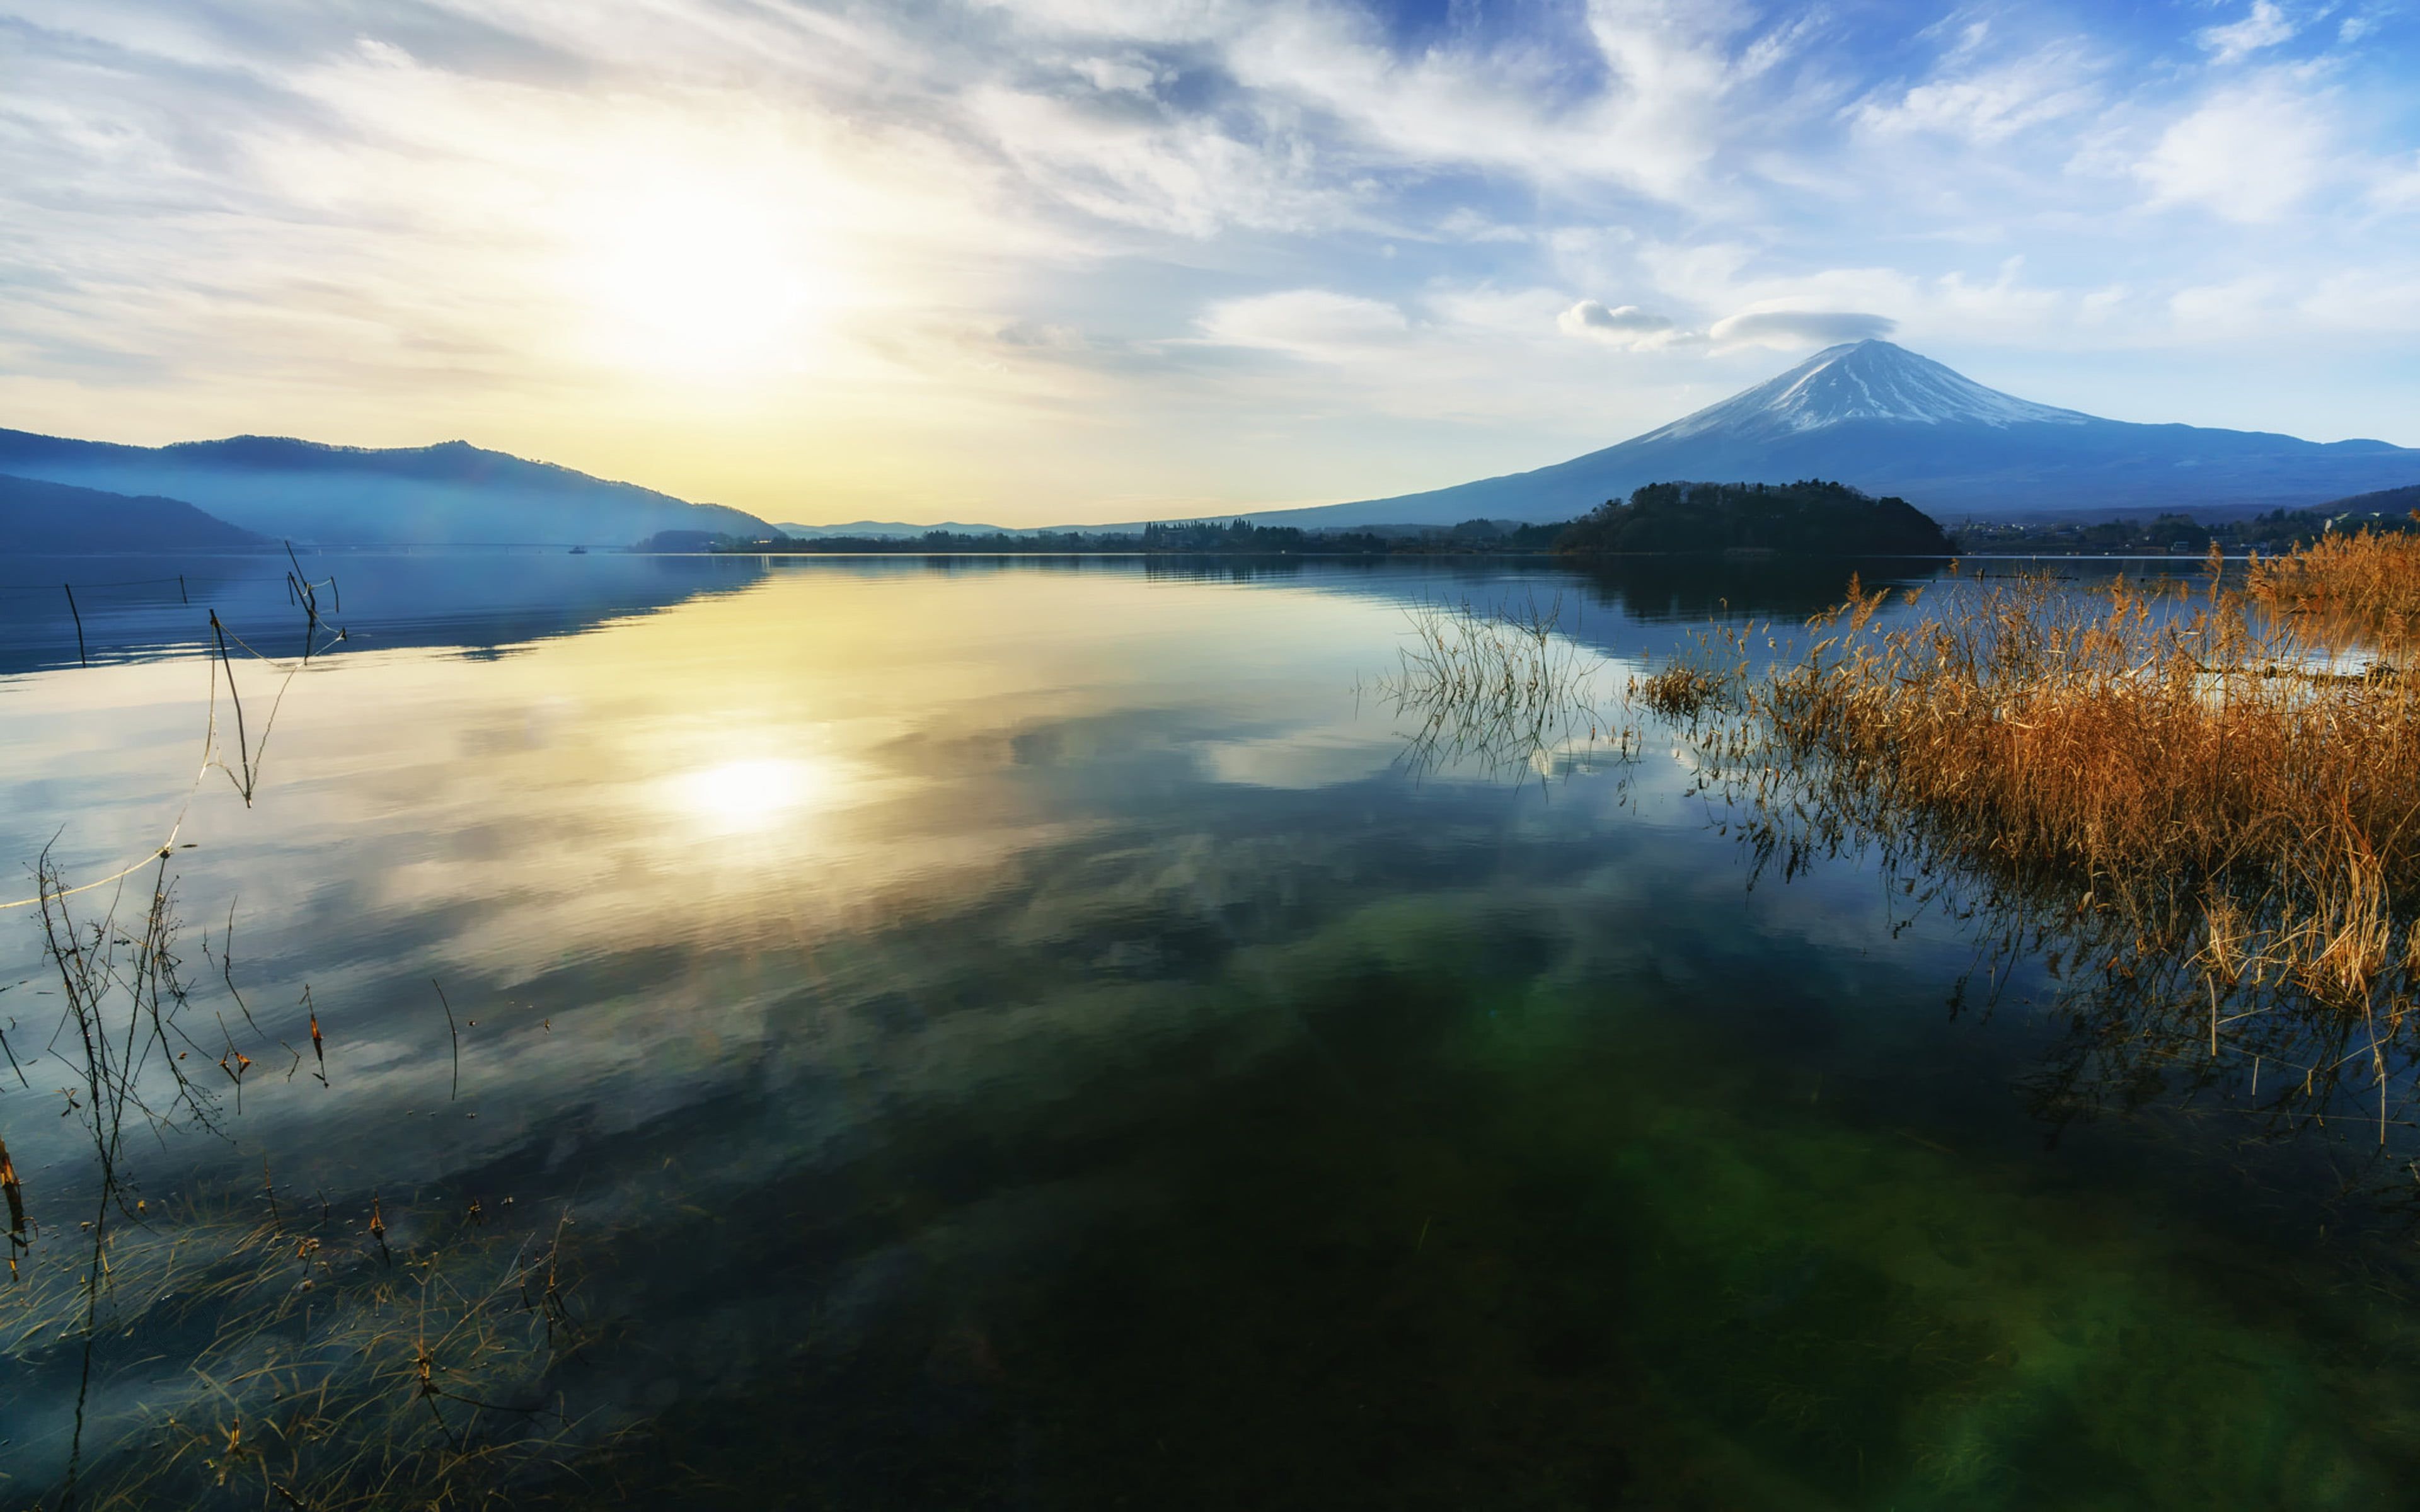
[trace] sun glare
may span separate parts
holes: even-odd
[[[809,229],[765,196],[732,185],[705,185],[646,193],[589,217],[580,243],[578,285],[591,307],[598,337],[613,357],[651,370],[669,369],[690,376],[749,375],[801,362],[808,355],[817,316],[832,301],[830,274],[816,264]]]

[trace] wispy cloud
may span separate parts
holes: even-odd
[[[1403,310],[1380,301],[1318,289],[1300,289],[1222,301],[1210,307],[1198,321],[1202,339],[1216,345],[1264,349],[1314,361],[1341,361],[1400,345],[1411,330]]]
[[[2102,63],[2082,44],[2069,39],[2020,56],[1957,63],[1923,82],[1861,100],[1854,111],[1858,125],[1876,134],[1932,132],[1988,148],[2032,129],[2069,120],[2101,103]]]
[[[2195,40],[2221,64],[2235,62],[2252,54],[2289,40],[2300,28],[2273,0],[2255,0],[2248,13],[2233,23],[2204,28],[2195,34]]]
[[[2273,223],[2289,213],[2321,187],[2337,157],[2330,139],[2330,124],[2320,100],[2286,78],[2273,78],[2211,97],[2168,126],[2134,171],[2152,192],[2154,205],[2195,205],[2227,220],[2246,224]]]

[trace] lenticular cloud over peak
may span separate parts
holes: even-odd
[[[1714,323],[1707,334],[1718,344],[1797,347],[1859,342],[1891,336],[1899,323],[1887,316],[1867,313],[1808,310],[1769,310],[1739,313]]]

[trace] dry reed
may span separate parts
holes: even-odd
[[[2142,1088],[2189,1053],[2253,1078],[2260,1107],[2320,1118],[2350,1097],[2376,1121],[2380,1143],[2401,1117],[2387,1096],[2413,1069],[2408,1027],[2420,1006],[2420,709],[2399,667],[2408,643],[2390,631],[2420,611],[2420,541],[2357,535],[2257,569],[2242,590],[2226,585],[2213,560],[2207,582],[2074,589],[2040,577],[1938,588],[1929,612],[1885,613],[1890,595],[1852,582],[1846,602],[1808,623],[1808,641],[1754,677],[1740,632],[1705,637],[1699,667],[1667,670],[1631,690],[1650,709],[1694,721],[1701,783],[1741,802],[1739,823],[1764,862],[1792,872],[1819,854],[1877,847],[1902,891],[1945,902],[1995,940],[1993,978],[2018,954],[2036,956],[2085,1004],[2074,1023],[2106,1086]],[[2349,649],[2379,658],[2362,671],[2346,671]],[[2075,1095],[2081,1064],[2055,1094]]]
[[[2308,547],[2287,556],[2251,563],[2246,585],[2254,597],[2274,612],[2306,619],[2302,633],[2333,648],[2369,647],[2400,659],[2420,646],[2420,534],[2331,533]]]
[[[1729,686],[1729,679],[1720,671],[1676,660],[1633,680],[1629,689],[1630,696],[1650,712],[1669,720],[1696,721],[1717,704]]]

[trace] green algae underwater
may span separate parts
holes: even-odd
[[[227,1149],[194,1143],[190,1173],[249,1199],[268,1150],[282,1192],[325,1194],[343,1230],[383,1191],[395,1241],[520,1251],[576,1212],[567,1305],[586,1338],[531,1382],[580,1427],[555,1456],[496,1482],[514,1504],[851,1507],[2397,1507],[2420,1469],[2420,1344],[2408,1219],[2375,1192],[2403,1152],[2366,1128],[2278,1139],[2192,1079],[2042,1090],[2029,1079],[2072,1040],[2039,963],[2017,962],[1995,997],[1952,1008],[1978,943],[1953,913],[1910,905],[1856,856],[1763,877],[1674,749],[1578,749],[1526,776],[1400,764],[1407,733],[1348,691],[1403,640],[1405,603],[1439,597],[1436,580],[1399,575],[1161,582],[1130,572],[818,567],[491,656],[356,654],[291,700],[258,809],[203,824],[181,887],[197,919],[252,897],[237,974],[271,1036],[295,1037],[302,984],[328,1031],[328,1083],[256,1083]],[[141,834],[140,752],[183,734],[171,659],[9,683],[18,798]],[[55,1438],[67,1356],[11,1324],[5,1498],[42,1497],[24,1467]],[[128,1342],[102,1369],[126,1422],[176,1410],[220,1433],[270,1403],[194,1401],[183,1362]],[[1620,666],[1671,649],[1699,619],[1634,614],[1621,592],[1555,579],[1575,612],[1560,635]],[[67,1121],[18,1088],[0,1105],[35,1212],[73,1183]],[[180,1505],[278,1504],[271,1489],[201,1478]],[[429,980],[461,1017],[458,1098]]]
[[[1455,952],[1470,915],[1455,908],[1357,933],[1355,967],[1297,1006],[1316,1038],[1219,1096],[1160,1112],[1118,1161],[1151,1190],[1029,1284],[940,1268],[919,1284],[938,1328],[883,1331],[803,1367],[774,1398],[716,1398],[677,1410],[655,1430],[688,1461],[726,1467],[690,1493],[705,1505],[734,1494],[788,1504],[1134,1504],[1201,1506],[2352,1507],[2402,1505],[2420,1417],[2412,1299],[2376,1274],[2352,1284],[2325,1255],[2277,1254],[2191,1214],[2160,1151],[2128,1190],[2081,1192],[2031,1167],[2024,1149],[1955,1150],[1909,1127],[1879,1073],[1840,1077],[1830,1103],[1768,1064],[1671,1083],[1667,1068],[1737,1061],[1720,1024],[1677,1030],[1658,1003],[1615,1004],[1577,982],[1509,989]],[[802,1429],[801,1400],[839,1405]],[[644,1485],[681,1503],[681,1477]]]

